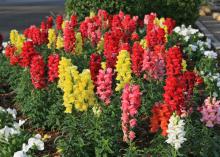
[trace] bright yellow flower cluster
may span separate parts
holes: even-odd
[[[144,50],[145,49],[147,48],[147,41],[145,39],[141,39],[140,44]]]
[[[183,72],[187,71],[187,64],[186,60],[182,59],[182,68],[183,66],[182,70]]]
[[[76,99],[75,102],[75,108],[80,111],[87,111],[88,107],[96,104],[96,100],[94,90],[94,86],[92,81],[91,78],[90,70],[86,69],[80,74],[79,80],[77,80],[77,84],[74,87],[74,95]]]
[[[120,81],[118,82],[120,83],[117,83],[116,89],[114,90],[119,91],[124,88],[125,85],[131,81],[131,61],[129,52],[125,50],[121,50],[119,53],[118,57],[117,55],[117,60],[116,69],[117,75],[116,80]]]
[[[10,35],[10,40],[11,44],[15,46],[17,48],[17,52],[20,53],[22,49],[23,44],[25,40],[25,39],[24,35],[19,34],[17,30],[11,30]]]
[[[58,35],[56,43],[56,48],[59,49],[63,48],[64,46],[64,41],[62,36],[60,35]]]
[[[73,93],[74,79],[72,74],[75,72],[77,73],[77,67],[73,66],[70,59],[67,59],[63,57],[62,58],[59,63],[59,68],[58,73],[59,71],[59,76],[58,87],[59,87],[63,90],[64,94],[63,97],[64,103],[63,103],[66,109],[65,111],[66,113],[70,113],[72,112],[72,108],[74,101]]]
[[[56,39],[56,34],[55,29],[52,29],[52,28],[48,30],[48,41],[49,41],[47,45],[49,49],[51,49],[55,47]]]
[[[99,41],[97,45],[97,49],[98,53],[102,54],[101,53],[103,52],[104,48],[104,38],[102,37],[100,41]]]
[[[76,109],[80,111],[85,111],[87,110],[89,106],[96,104],[96,101],[94,91],[94,87],[93,83],[91,79],[90,71],[87,69],[83,71],[83,72],[79,74],[79,73],[76,66],[72,65],[71,60],[63,57],[59,63],[59,79],[58,86],[62,89],[64,93],[63,97],[64,103],[65,108],[66,108],[65,112],[68,113],[72,113],[72,108],[74,103]]]
[[[75,42],[76,46],[75,49],[75,54],[78,55],[82,54],[83,48],[83,43],[82,36],[80,32],[79,32],[77,33],[76,34],[76,44]]]

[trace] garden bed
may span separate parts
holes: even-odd
[[[0,156],[10,156],[19,157],[28,155],[33,156],[63,156],[67,157],[78,156],[167,156],[218,156],[220,145],[219,127],[220,121],[220,77],[218,61],[218,54],[212,50],[211,41],[196,29],[184,26],[176,26],[176,22],[170,18],[160,18],[154,13],[146,15],[144,19],[129,15],[122,12],[112,15],[103,10],[99,10],[97,14],[92,13],[81,22],[77,21],[77,17],[72,15],[70,19],[65,19],[60,15],[55,18],[49,17],[42,22],[40,26],[31,26],[21,33],[15,30],[10,31],[10,41],[4,44],[3,53],[0,57],[1,66],[0,68],[1,100],[6,99],[7,103],[0,103],[3,108],[0,112],[0,145],[3,149]],[[7,134],[8,126],[12,132]],[[12,108],[16,108],[18,116],[15,112]]]

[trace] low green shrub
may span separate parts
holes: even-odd
[[[176,20],[178,24],[193,24],[197,18],[198,17],[198,13],[199,7],[202,1],[203,0],[125,0],[121,1],[113,0],[95,0],[91,1],[85,0],[77,1],[79,0],[66,0],[65,4],[66,8],[66,12],[68,16],[69,16],[74,13],[78,16],[81,21],[85,16],[88,16],[90,11],[96,11],[99,9],[103,9],[109,12],[110,13],[116,13],[120,11],[121,10],[126,13],[128,13],[132,15],[137,15],[142,18],[143,18],[145,14],[152,12],[155,12],[159,14],[159,16],[166,17],[171,17]]]

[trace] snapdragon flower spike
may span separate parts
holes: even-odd
[[[113,72],[111,68],[107,68],[106,71],[105,71],[101,69],[99,70],[99,74],[98,74],[96,83],[97,87],[97,92],[96,92],[100,99],[105,102],[106,105],[109,105],[111,101],[110,98],[112,94],[112,82]]]
[[[185,123],[183,119],[179,119],[181,118],[177,115],[173,114],[170,118],[169,120],[168,129],[167,131],[168,135],[167,134],[168,139],[165,141],[168,143],[172,146],[177,150],[181,148],[181,146],[187,139],[185,138],[185,134],[186,134],[184,129]]]
[[[65,51],[70,53],[74,53],[75,45],[76,38],[75,37],[75,33],[73,28],[70,23],[70,22],[67,21],[65,24],[64,33],[63,31],[64,37],[64,47]]]
[[[58,70],[59,62],[60,58],[58,54],[53,54],[49,56],[48,59],[48,81],[50,82],[54,82],[58,77]]]
[[[32,59],[30,66],[30,70],[31,78],[32,83],[36,89],[41,89],[45,87],[46,86],[45,69],[45,64],[42,56],[40,55],[35,55]]]
[[[34,47],[34,43],[31,41],[27,41],[25,42],[24,43],[22,49],[22,51],[20,55],[19,65],[22,67],[29,67],[31,63],[32,58],[36,55],[38,54]]]
[[[15,64],[19,63],[19,58],[21,58],[17,55],[16,54],[17,48],[16,47],[11,45],[7,45],[7,47],[5,49],[5,53],[6,57],[10,59],[10,64],[13,65],[17,65]]]
[[[97,77],[98,74],[100,69],[101,69],[101,56],[99,54],[93,53],[92,55],[91,53],[90,59],[89,66],[91,74],[91,79],[92,79],[94,84],[96,83]]]
[[[158,45],[154,47],[154,50],[150,51],[149,50],[145,50],[143,54],[142,68],[141,71],[144,72],[144,78],[148,80],[151,79],[162,80],[165,74],[165,58],[164,60],[165,47],[162,45]]]
[[[104,55],[106,59],[106,63],[108,68],[116,69],[115,68],[115,64],[116,64],[119,46],[120,37],[119,36],[121,35],[115,35],[115,34],[111,32],[107,32],[106,34],[105,32],[104,39]]]
[[[137,126],[137,121],[135,117],[138,113],[138,109],[140,108],[141,102],[141,94],[139,85],[131,85],[127,84],[124,89],[121,98],[121,102],[122,118],[121,116],[122,123],[123,139],[126,142],[133,141],[135,137],[135,133],[132,129],[136,126]]]
[[[132,69],[133,73],[137,76],[140,76],[141,71],[143,62],[143,56],[144,50],[141,45],[137,42],[135,42],[132,49],[132,53],[131,57],[132,63]]]
[[[62,30],[63,17],[60,15],[59,14],[56,18],[56,29],[58,30]]]
[[[33,41],[34,45],[39,45],[37,46],[48,43],[47,32],[46,27],[45,29],[41,29],[37,27],[34,25],[30,26],[29,28],[25,29],[24,33],[25,37],[31,39]]]
[[[215,96],[214,98],[209,97],[204,101],[204,105],[199,108],[199,110],[202,115],[201,121],[205,123],[207,127],[214,127],[215,125],[219,125],[220,123],[220,100],[216,100]]]

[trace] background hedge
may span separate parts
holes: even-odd
[[[198,9],[203,0],[120,0],[122,1],[114,0],[79,0],[81,1],[75,0],[66,0],[65,4],[66,8],[66,12],[69,17],[72,14],[77,14],[81,21],[83,17],[88,16],[90,11],[97,11],[98,9],[102,9],[106,10],[110,13],[117,13],[121,10],[132,15],[138,15],[138,16],[143,18],[145,14],[152,12],[156,12],[159,16],[166,17],[171,17],[176,20],[178,24],[192,24],[194,23],[198,16]]]

